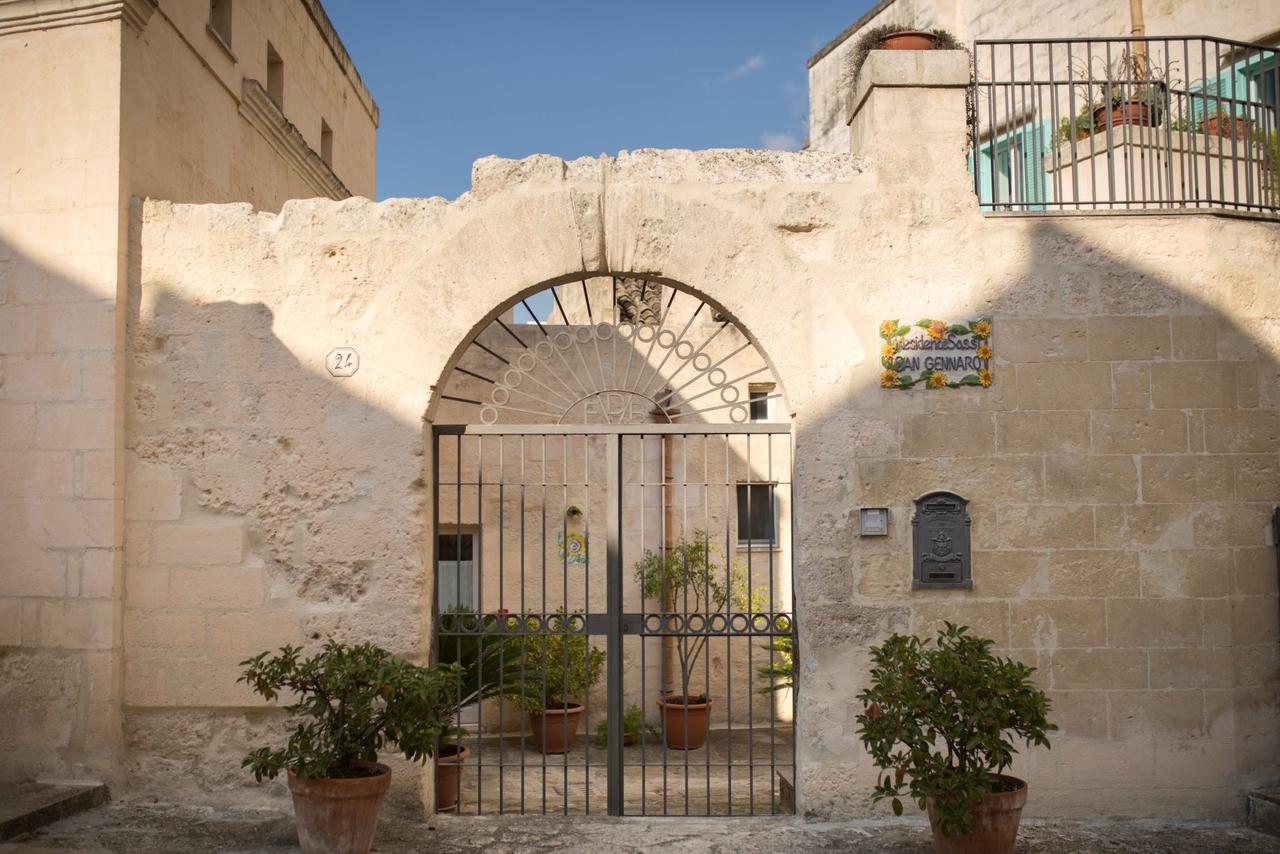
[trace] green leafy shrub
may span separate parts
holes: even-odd
[[[1074,140],[1085,139],[1096,132],[1097,128],[1094,118],[1094,110],[1096,105],[1090,103],[1083,106],[1074,117],[1067,117],[1062,119],[1052,141],[1053,146],[1059,146]]]
[[[282,749],[263,747],[249,753],[241,763],[259,780],[275,777],[287,768],[303,779],[354,777],[368,774],[359,761],[376,761],[379,750],[392,743],[411,761],[425,762],[434,752],[440,737],[447,732],[461,682],[460,667],[450,664],[423,667],[407,662],[372,644],[348,645],[329,639],[318,654],[303,658],[301,648],[286,644],[274,656],[268,650],[240,663],[245,669],[239,680],[270,702],[287,693],[295,696],[295,701],[284,708],[293,716],[302,716]]]
[[[857,695],[866,710],[857,716],[861,740],[879,768],[888,773],[878,780],[873,797],[877,801],[890,798],[895,814],[901,814],[903,790],[923,809],[932,796],[944,835],[965,833],[972,829],[972,807],[988,793],[999,790],[998,774],[1010,766],[1015,750],[1006,733],[1013,733],[1030,745],[1050,746],[1046,734],[1058,728],[1048,721],[1049,700],[1029,679],[1035,669],[991,653],[993,641],[968,635],[968,629],[948,622],[934,640],[895,634],[871,650],[873,663],[870,686]]]
[[[635,581],[641,588],[644,598],[659,601],[665,611],[664,597],[669,597],[673,612],[682,615],[697,614],[705,616],[722,612],[731,604],[736,610],[753,614],[764,608],[763,597],[749,589],[746,570],[740,565],[732,565],[727,574],[714,561],[716,550],[704,530],[694,530],[693,540],[682,540],[668,549],[658,552],[647,550],[633,568]],[[695,636],[675,636],[675,647],[681,670],[681,695],[688,697],[694,702],[705,702],[705,695],[691,695],[689,685],[697,662],[708,642],[710,636],[704,634]]]
[[[641,742],[643,733],[645,740],[659,738],[659,733],[655,726],[645,721],[643,712],[638,706],[632,705],[626,709],[623,719],[623,727],[624,735],[628,737],[635,743]],[[601,747],[607,746],[608,730],[608,721],[601,721],[596,728],[595,740],[597,745]]]
[[[570,618],[582,618],[581,611],[570,614],[562,609],[547,619],[547,625],[540,628],[535,618],[526,618],[527,629],[539,632],[516,637],[524,669],[517,673],[504,691],[505,695],[530,713],[548,709],[563,709],[581,701],[600,678],[606,653],[590,645],[586,633],[571,632]]]

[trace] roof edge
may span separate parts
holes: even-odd
[[[380,122],[380,110],[367,85],[363,80],[352,58],[346,49],[335,27],[326,13],[320,0],[300,0],[340,67],[352,83],[360,100],[364,105],[376,128]]]

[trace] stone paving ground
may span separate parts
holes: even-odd
[[[836,851],[864,854],[927,854],[931,849],[928,830],[921,822],[903,819],[826,823],[787,818],[608,819],[604,818],[522,817],[491,818],[440,817],[428,823],[383,820],[374,850],[378,852],[590,852],[723,852],[727,854],[759,854]],[[185,805],[111,803],[0,845],[0,851],[27,854],[58,851],[203,854],[207,852],[297,852],[292,815],[274,810],[223,810]],[[1180,824],[1164,822],[1027,822],[1020,835],[1018,854],[1067,854],[1137,852],[1141,854],[1258,854],[1280,851],[1280,840],[1237,825],[1204,823]]]
[[[792,738],[790,726],[755,728],[748,730],[712,730],[704,747],[694,751],[666,750],[659,736],[624,748],[624,812],[630,814],[729,815],[771,814],[778,811],[791,812],[780,797],[779,775],[792,778]],[[603,747],[580,735],[569,754],[543,755],[526,742],[523,751],[520,736],[469,738],[470,756],[462,767],[460,813],[499,813],[499,802],[505,812],[566,812],[570,815],[606,812],[608,774]]]

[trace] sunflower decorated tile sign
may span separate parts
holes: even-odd
[[[929,389],[956,388],[964,386],[989,387],[993,384],[992,359],[992,324],[990,318],[983,317],[966,322],[950,323],[944,320],[925,318],[912,325],[895,320],[885,320],[880,325],[882,371],[879,385],[883,388],[905,390],[920,385]]]

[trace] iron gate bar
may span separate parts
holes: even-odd
[[[622,815],[624,791],[622,767],[623,759],[623,665],[621,620],[610,620],[607,642],[607,716],[609,724],[607,731],[607,754],[610,771],[607,778],[608,815]],[[622,509],[621,476],[622,472],[621,437],[615,433],[608,435],[606,446],[606,505],[609,522],[607,532],[606,598],[609,613],[619,617],[622,613],[623,603],[622,553],[621,531]]]

